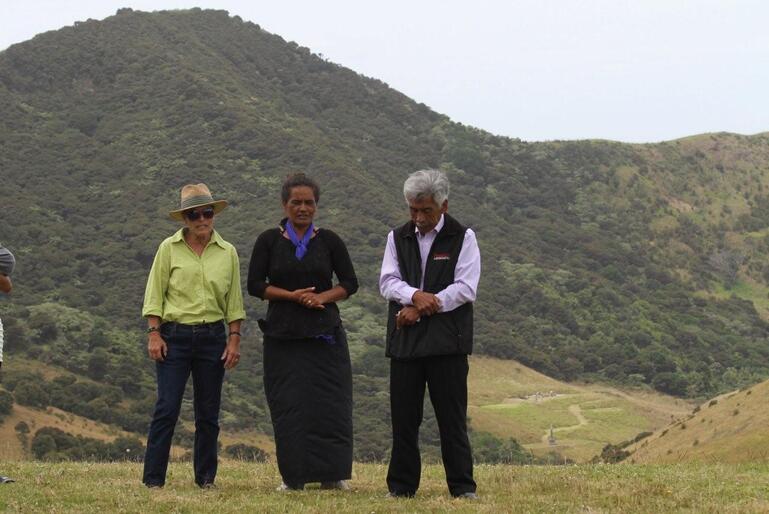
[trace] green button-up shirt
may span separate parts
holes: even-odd
[[[221,238],[217,232],[213,231],[211,239],[200,257],[185,242],[182,229],[160,243],[149,275],[146,287],[142,315],[159,317],[163,320],[187,324],[199,324],[224,320],[228,323],[245,318],[240,279],[239,259],[235,247]]]

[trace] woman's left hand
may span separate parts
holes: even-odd
[[[301,294],[299,298],[299,303],[303,306],[307,308],[320,310],[325,309],[325,305],[324,307],[325,300],[322,294],[318,294],[311,292],[306,292]]]
[[[224,369],[232,369],[237,365],[240,359],[240,336],[233,334],[229,336],[226,347],[221,358],[224,362]]]

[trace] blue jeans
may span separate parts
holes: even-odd
[[[194,464],[195,482],[200,486],[213,483],[217,472],[217,451],[219,428],[218,424],[224,368],[221,358],[226,345],[226,335],[224,323],[220,322],[198,325],[186,325],[167,322],[161,326],[160,334],[167,344],[167,353],[164,360],[156,363],[157,385],[157,400],[149,432],[144,464],[143,482],[148,485],[164,486],[172,439],[188,377],[192,372],[194,393],[195,435],[194,440]]]

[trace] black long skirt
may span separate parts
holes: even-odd
[[[351,477],[353,443],[352,420],[352,376],[349,352],[345,332],[340,326],[332,343],[317,338],[297,339],[277,339],[264,336],[264,384],[274,430],[278,467],[284,481],[289,485],[346,480]]]

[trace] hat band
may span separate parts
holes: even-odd
[[[206,204],[210,204],[215,202],[213,198],[209,195],[199,195],[187,198],[181,201],[181,209],[179,210],[184,210],[193,207]]]

